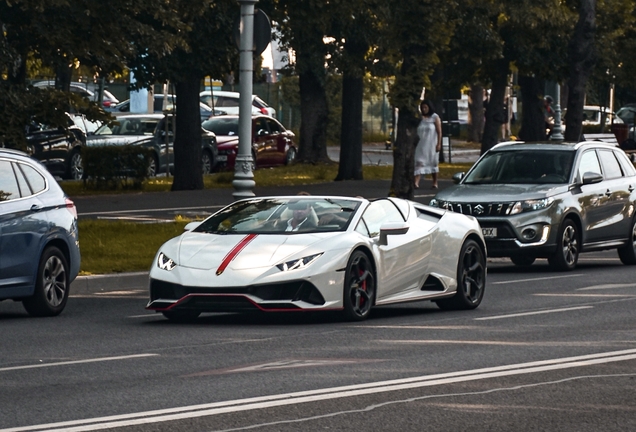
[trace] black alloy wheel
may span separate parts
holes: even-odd
[[[148,177],[153,177],[157,176],[159,167],[158,159],[156,155],[152,154],[154,155],[151,155],[148,161],[147,174]]]
[[[636,216],[632,221],[631,228],[628,239],[627,243],[623,246],[618,249],[618,254],[620,259],[622,263],[628,265],[632,265],[636,264]]]
[[[557,248],[554,254],[548,258],[549,265],[556,270],[563,271],[571,271],[576,267],[580,252],[580,235],[576,224],[570,219],[566,219],[560,227],[557,237]]]
[[[353,252],[348,262],[345,275],[344,290],[344,314],[346,319],[352,321],[360,321],[367,318],[375,301],[376,289],[376,284],[372,262],[365,252],[358,250]]]
[[[206,150],[203,150],[202,155],[202,174],[205,175],[211,174],[214,166],[214,161],[210,151]]]
[[[63,311],[68,299],[70,283],[69,280],[69,266],[65,256],[57,247],[48,247],[43,253],[40,260],[38,270],[36,277],[36,284],[34,294],[30,297],[23,300],[23,306],[30,315],[39,317],[59,315]]]
[[[475,240],[468,239],[462,246],[459,256],[457,270],[457,292],[453,297],[436,301],[438,307],[444,310],[465,310],[474,309],[478,307],[482,300],[484,295],[486,282],[486,260],[483,251]]]
[[[81,153],[79,149],[74,149],[69,157],[68,170],[68,178],[72,180],[81,180],[84,174],[83,165],[83,161]]]

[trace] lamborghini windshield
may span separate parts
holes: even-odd
[[[575,151],[547,150],[504,150],[491,152],[484,156],[468,174],[461,184],[560,184],[569,182]]]
[[[223,209],[204,221],[193,232],[221,234],[231,233],[244,234],[256,233],[261,234],[268,234],[322,232],[342,231],[346,230],[356,210],[360,206],[360,201],[335,198],[294,197],[290,198],[251,199],[237,202]]]

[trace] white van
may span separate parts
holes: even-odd
[[[200,94],[200,101],[213,108],[221,110],[228,114],[239,115],[239,92],[213,90],[215,91],[202,91]],[[252,99],[252,114],[264,114],[276,118],[276,110],[268,105],[267,103],[257,96],[253,94]]]

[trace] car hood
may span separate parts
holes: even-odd
[[[539,199],[555,195],[556,194],[567,191],[567,185],[544,184],[511,184],[503,185],[481,184],[460,184],[441,191],[436,195],[435,199],[454,202],[511,202],[528,199]]]
[[[238,144],[238,136],[233,136],[217,135],[216,137],[217,145],[220,147],[226,147],[236,145]]]
[[[124,145],[131,144],[149,137],[140,135],[94,135],[87,137],[87,145],[90,146],[120,145]]]
[[[238,234],[226,234],[222,235],[188,232],[162,246],[162,251],[183,267],[205,270],[217,269],[224,261],[228,261],[227,268],[237,271],[251,269],[270,267],[282,263],[289,259],[298,258],[325,251],[327,241],[340,233],[293,234],[289,235],[267,234],[254,235]],[[234,259],[228,260],[232,255]]]

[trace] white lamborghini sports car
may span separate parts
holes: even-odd
[[[398,198],[384,198],[371,201],[361,198],[322,196],[279,196],[243,199],[224,208],[203,221],[188,223],[183,234],[163,244],[156,255],[150,272],[148,309],[161,312],[171,320],[191,320],[206,312],[279,311],[308,311],[341,310],[349,320],[365,320],[373,306],[432,299],[441,309],[475,309],[482,301],[486,282],[486,248],[479,224],[475,218]]]

